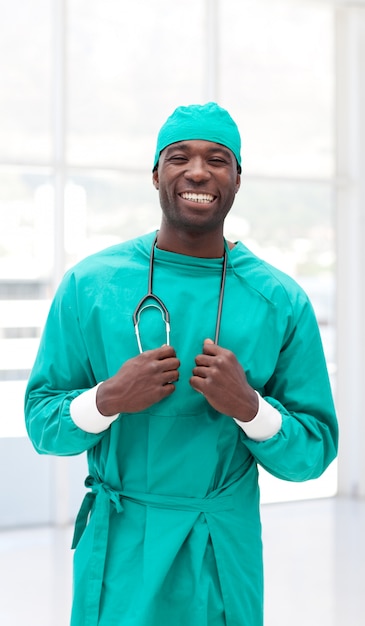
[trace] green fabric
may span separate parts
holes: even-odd
[[[230,149],[234,154],[239,165],[241,165],[241,157],[240,153],[241,145],[240,133],[236,124],[228,112],[213,101],[203,105],[196,105],[182,106],[178,107],[166,121],[159,131],[154,161],[154,167],[157,165],[161,151],[173,143],[190,140],[206,140],[223,145]]]
[[[220,345],[234,351],[245,370],[249,381],[284,416],[280,432],[265,442],[250,441],[232,418],[217,413],[188,383],[196,354],[201,352],[203,340],[214,333],[221,271],[221,259],[197,259],[155,249],[154,291],[166,303],[171,315],[171,341],[181,362],[180,377],[174,394],[140,414],[122,414],[107,431],[96,435],[81,431],[70,418],[69,405],[75,396],[115,373],[124,361],[139,354],[132,322],[133,309],[146,291],[150,250],[154,233],[91,256],[67,273],[54,300],[28,386],[26,397],[26,422],[29,435],[39,454],[73,455],[88,451],[89,474],[85,485],[90,489],[81,508],[75,530],[74,599],[71,626],[188,626],[261,626],[263,610],[262,554],[257,463],[279,478],[300,481],[318,477],[335,457],[337,446],[337,426],[317,324],[306,295],[292,280],[255,257],[239,242],[229,254],[220,338]],[[150,309],[141,316],[141,338],[147,349],[164,343],[164,324],[156,309]]]

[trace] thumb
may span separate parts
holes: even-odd
[[[213,340],[209,338],[206,338],[203,343],[203,353],[206,354],[211,354],[211,355],[215,354],[215,344]]]

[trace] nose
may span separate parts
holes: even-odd
[[[197,156],[193,158],[189,159],[188,165],[185,171],[185,176],[186,178],[195,182],[199,182],[208,180],[210,178],[210,174],[209,169],[206,162],[203,158]]]

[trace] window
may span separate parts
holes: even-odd
[[[29,6],[21,0],[3,4],[0,31],[2,89],[0,93],[0,208],[2,223],[0,234],[0,391],[7,409],[0,423],[0,436],[24,436],[22,401],[24,389],[53,291],[64,270],[88,253],[157,227],[160,217],[156,193],[150,179],[157,129],[177,105],[216,99],[231,111],[241,130],[243,146],[243,183],[227,225],[227,237],[243,240],[261,256],[293,275],[308,290],[318,315],[331,374],[335,383],[334,322],[334,187],[333,8],[327,3],[290,2],[286,0],[187,0],[182,4],[161,0],[134,2],[127,0],[34,0]],[[317,488],[329,494],[336,488],[333,468],[331,478]]]

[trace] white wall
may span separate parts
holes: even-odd
[[[337,242],[337,402],[340,424],[339,482],[339,494],[357,497],[365,497],[365,426],[363,409],[365,382],[365,283],[364,279],[365,259],[365,51],[365,8],[360,8],[358,1],[352,8],[338,8],[336,19],[337,44],[336,65],[337,86],[336,91],[337,113],[337,222],[336,226]]]

